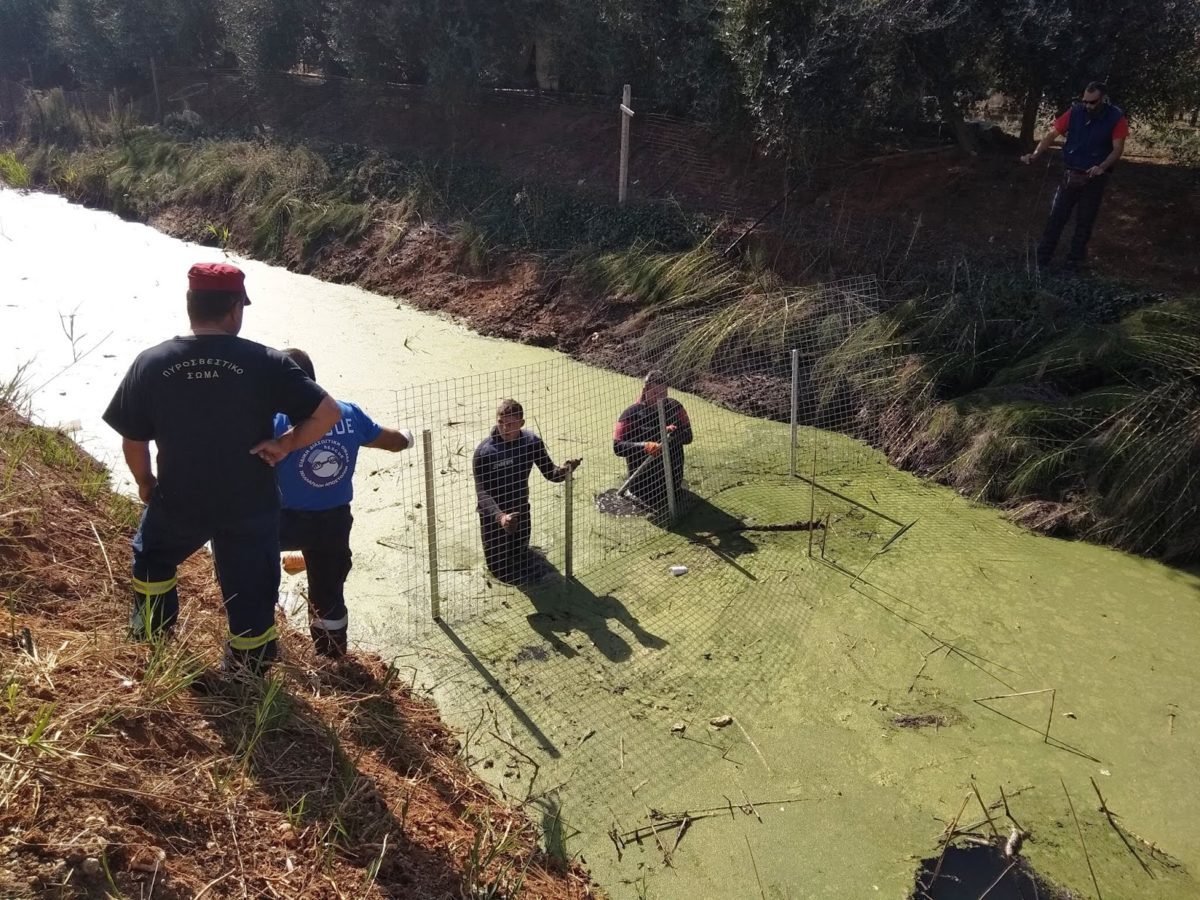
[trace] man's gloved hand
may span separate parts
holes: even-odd
[[[518,522],[518,514],[514,513],[503,513],[498,517],[498,522],[503,529],[508,533],[512,533],[516,530]]]
[[[676,431],[677,426],[673,424],[666,425],[666,430],[668,434],[672,434]]]
[[[661,444],[657,442],[649,441],[643,443],[643,448],[648,455],[655,456],[661,452]]]

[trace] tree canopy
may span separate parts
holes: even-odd
[[[624,81],[667,110],[749,128],[767,143],[783,148],[816,135],[894,125],[930,109],[965,139],[961,123],[970,102],[998,89],[1023,104],[1027,139],[1045,103],[1060,107],[1092,79],[1107,79],[1115,100],[1137,115],[1152,116],[1200,105],[1200,0],[1093,0],[1086,4],[1044,0],[661,0],[0,0],[0,75],[105,86],[145,76],[150,60],[183,65],[237,64],[249,72],[284,71],[303,65],[334,74],[429,84],[450,104],[487,85],[534,86],[552,72],[552,88],[614,95]]]

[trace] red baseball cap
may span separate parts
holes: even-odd
[[[189,289],[194,290],[219,291],[242,294],[245,298],[243,303],[250,306],[250,300],[246,294],[244,285],[245,273],[234,265],[225,263],[199,263],[193,265],[188,271]]]

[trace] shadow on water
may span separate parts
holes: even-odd
[[[624,627],[640,645],[659,650],[668,644],[665,640],[647,631],[621,601],[610,594],[596,595],[584,585],[574,580],[548,579],[540,583],[519,588],[533,604],[535,611],[527,617],[529,624],[551,647],[555,653],[567,658],[577,656],[581,645],[574,646],[562,637],[579,631],[611,662],[622,662],[632,657],[632,647],[622,635],[609,626],[612,620]]]
[[[677,521],[666,529],[694,544],[705,548],[735,568],[752,581],[758,580],[755,576],[736,562],[737,557],[756,552],[757,545],[745,536],[748,527],[745,521],[703,498],[689,492],[683,492],[680,503],[681,513]]]
[[[456,648],[463,658],[476,672],[494,695],[506,705],[513,716],[534,739],[542,750],[555,760],[561,756],[561,752],[510,693],[454,630],[451,626],[439,620],[438,627]]]
[[[661,528],[711,552],[753,582],[759,579],[735,561],[738,556],[755,552],[758,547],[743,534],[749,529],[744,521],[685,488],[679,492],[677,499],[678,516],[674,523],[668,523],[667,510],[644,505],[626,496],[619,495],[615,489],[603,492],[595,497],[597,507],[602,513],[619,518],[642,517]]]

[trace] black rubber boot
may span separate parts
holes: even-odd
[[[238,650],[226,645],[225,651],[222,661],[222,671],[228,674],[248,674],[260,677],[266,675],[278,654],[277,641],[273,640],[262,647],[254,650]]]
[[[347,628],[336,629],[330,630],[316,626],[310,626],[310,634],[313,640],[316,652],[322,656],[335,659],[345,656],[348,651]]]

